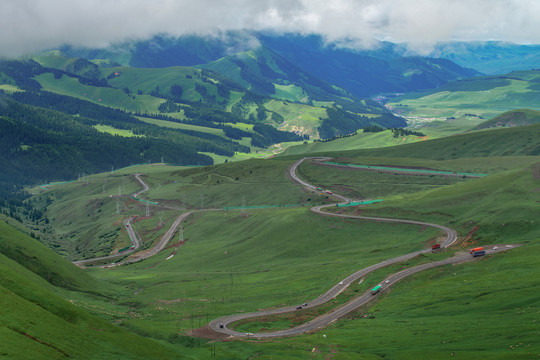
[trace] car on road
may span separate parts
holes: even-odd
[[[309,303],[306,303],[302,304],[302,306],[307,306],[308,304]]]
[[[343,281],[341,281],[340,280],[339,285],[343,285]]]
[[[302,309],[302,306],[297,306],[296,309],[298,310]]]
[[[219,326],[219,328],[224,328],[224,325],[220,323]]]
[[[390,282],[387,278],[387,280],[385,280],[385,284],[388,284]]]

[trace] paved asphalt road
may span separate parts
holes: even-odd
[[[280,314],[296,311],[303,311],[296,308],[301,304],[249,313],[239,314],[218,318],[207,324],[211,330],[234,337],[253,338],[269,338],[298,335],[327,326],[352,311],[374,299],[380,294],[372,295],[368,290],[366,293],[335,309],[308,322],[298,326],[279,331],[263,333],[246,333],[233,330],[228,327],[231,323],[241,320],[256,317]],[[430,249],[425,249],[384,261],[353,273],[341,281],[319,297],[309,302],[303,309],[314,307],[326,303],[335,297],[356,280],[376,270],[392,264],[410,259],[422,253],[430,252]],[[395,222],[440,228],[446,235],[446,239],[441,243],[441,247],[447,247],[453,244],[457,239],[457,233],[452,229],[441,225],[411,220],[355,216],[325,212],[321,209],[337,205],[333,204],[314,207],[310,210],[325,216],[336,216],[348,218],[388,222]],[[450,258],[413,267],[391,275],[380,284],[383,292],[394,284],[406,277],[423,270],[445,265],[477,260],[469,254],[460,253]],[[315,191],[316,187],[301,180],[296,174],[297,167],[306,159],[325,159],[323,158],[303,158],[294,163],[289,170],[291,178],[298,183],[310,190]],[[486,254],[507,250],[513,246],[487,249]],[[333,196],[345,202],[353,201],[348,198],[334,193]]]
[[[172,238],[177,231],[178,227],[184,219],[194,212],[189,212],[181,215],[177,218],[171,227],[162,237],[156,246],[152,248],[136,254],[120,262],[109,264],[99,266],[101,267],[111,267],[136,262],[150,257],[161,251]],[[133,228],[132,221],[136,218],[134,217],[124,220],[124,225],[131,240],[133,248],[117,254],[84,260],[74,261],[73,264],[80,266],[85,266],[85,265],[106,260],[112,261],[117,258],[122,257],[137,251],[142,244]],[[136,198],[138,196],[142,193],[149,190],[148,186],[140,177],[141,174],[135,174],[135,177],[143,187],[143,189],[131,195]]]
[[[227,327],[230,323],[240,320],[255,317],[279,314],[296,311],[299,304],[286,307],[228,316],[216,319],[209,323],[209,328],[216,332],[236,337],[270,338],[296,335],[312,331],[326,326],[378,296],[378,294],[372,296],[369,291],[361,296],[356,298],[334,310],[296,327],[274,332],[250,334],[236,331]],[[309,308],[318,306],[327,302],[334,298],[355,281],[376,270],[392,264],[410,259],[422,253],[431,252],[429,248],[387,260],[358,271],[350,275],[302,308]],[[337,204],[315,206],[311,210],[324,216],[334,216],[375,221],[395,222],[434,227],[441,229],[447,236],[441,244],[442,247],[447,247],[453,244],[457,239],[457,233],[452,229],[441,225],[411,220],[359,216],[331,213],[323,211],[324,208],[332,207]],[[469,253],[459,254],[444,260],[424,264],[390,275],[381,285],[383,292],[401,279],[420,271],[444,265],[476,260]],[[154,248],[141,252],[119,263],[102,266],[107,267],[130,263],[145,259],[156,254],[163,249],[175,234],[181,222],[194,212],[189,212],[180,215]],[[138,249],[141,244],[131,224],[133,217],[124,221],[124,225],[132,241],[134,248],[120,254],[73,262],[77,265],[81,265],[100,260],[111,260],[119,256],[123,256]],[[329,158],[303,158],[294,163],[289,170],[290,177],[296,182],[312,191],[317,191],[316,187],[301,180],[296,173],[297,167],[306,159],[326,160]],[[143,187],[143,190],[137,192],[132,196],[136,197],[149,189],[141,178],[139,174],[134,175]],[[513,246],[486,249],[486,254],[507,250]],[[346,203],[352,201],[350,198],[337,194],[330,195]]]

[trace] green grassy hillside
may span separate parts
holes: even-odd
[[[135,68],[124,66],[112,66],[106,63],[66,57],[56,50],[33,58],[37,61],[26,71],[32,78],[32,87],[41,87],[45,90],[86,100],[97,104],[147,115],[165,120],[186,121],[192,125],[214,128],[218,125],[243,122],[268,124],[285,131],[290,131],[316,138],[327,138],[339,134],[347,134],[371,123],[380,123],[384,126],[404,126],[404,120],[393,116],[379,104],[372,101],[355,99],[343,91],[302,72],[296,67],[268,49],[260,49],[227,57],[206,65],[202,69],[178,66],[163,68]],[[334,109],[331,115],[326,108]],[[15,62],[14,67],[23,67]],[[322,125],[327,129],[321,133]],[[5,74],[12,74],[8,68]]]
[[[30,189],[34,196],[25,204],[44,213],[37,221],[22,206],[17,215],[41,241],[71,260],[109,254],[130,244],[121,221],[135,214],[141,217],[133,226],[143,240],[143,250],[151,246],[185,210],[210,210],[192,214],[182,222],[184,245],[168,248],[153,257],[134,264],[103,269],[92,266],[85,271],[76,268],[39,243],[0,222],[0,286],[2,342],[0,356],[26,358],[191,358],[335,359],[435,359],[452,357],[497,359],[538,357],[540,350],[538,327],[540,292],[538,253],[540,249],[540,124],[482,131],[378,149],[357,149],[364,142],[390,144],[389,133],[363,134],[309,146],[283,157],[190,168],[149,165],[127,168],[119,171],[81,177],[78,181]],[[329,196],[303,189],[289,180],[286,169],[306,152],[334,157],[336,161],[368,165],[382,165],[480,173],[489,175],[478,179],[430,176],[413,176],[323,167],[306,161],[299,168],[298,175],[317,186],[357,197],[384,199],[375,205],[332,210],[347,213],[428,221],[454,227],[460,235],[456,245],[444,252],[424,255],[367,276],[343,295],[348,296],[365,291],[384,280],[388,274],[422,262],[440,259],[478,245],[522,245],[472,262],[424,271],[380,294],[375,302],[315,333],[270,341],[239,341],[215,342],[193,337],[191,331],[222,315],[308,302],[351,273],[377,262],[427,247],[441,240],[441,231],[429,227],[337,218],[313,214],[307,206],[332,202]],[[483,92],[521,84],[515,77],[468,84],[470,91]],[[139,173],[151,189],[139,197],[158,202],[145,218],[146,205],[128,196],[141,187],[132,174]],[[285,328],[308,318],[301,313],[296,317],[282,319],[280,325]],[[294,117],[303,109],[310,121],[318,115],[295,103]],[[282,111],[289,103],[273,100],[266,103]],[[133,84],[137,78],[134,73],[124,78]],[[56,65],[74,69],[74,63],[67,62]],[[223,133],[205,133],[223,140]],[[46,73],[38,76],[64,81]],[[151,89],[149,76],[142,84]],[[330,305],[345,301],[342,295]],[[296,88],[282,90],[299,93]]]
[[[408,94],[391,100],[387,105],[393,111],[402,115],[418,125],[435,121],[443,121],[449,118],[469,117],[472,121],[479,121],[478,117],[488,119],[506,111],[524,108],[539,110],[540,89],[537,84],[540,77],[540,71],[536,70],[513,72],[508,74],[479,77],[451,82],[436,89],[424,92]]]
[[[235,54],[201,66],[215,71],[231,78],[245,87],[259,94],[297,102],[307,103],[311,100],[333,100],[348,96],[347,92],[322,81],[314,77],[283,58],[269,48],[260,47],[249,51]]]
[[[498,127],[512,127],[529,125],[539,123],[540,121],[540,111],[538,111],[527,109],[519,109],[515,110],[509,111],[499,115],[490,120],[486,121],[475,127],[475,130],[482,129]]]
[[[389,226],[371,222],[358,222],[319,217],[305,208],[247,210],[245,216],[238,210],[197,214],[183,222],[186,244],[176,250],[176,255],[168,260],[175,250],[171,249],[141,263],[106,271],[91,268],[91,274],[120,288],[128,287],[122,301],[138,304],[137,311],[145,317],[122,321],[123,326],[139,333],[150,332],[155,338],[164,337],[179,328],[181,332],[202,326],[209,320],[222,315],[308,301],[336,283],[356,268],[367,266],[392,254],[398,255],[420,248],[440,234],[437,230],[404,225]],[[240,351],[229,357],[248,357],[250,345],[231,344]]]
[[[398,149],[379,149],[385,156],[362,157],[366,150],[337,154],[357,163],[421,167],[434,169],[484,172],[491,175],[481,179],[446,178],[355,172],[303,164],[299,170],[302,177],[338,192],[354,191],[363,196],[382,196],[385,201],[370,207],[351,210],[357,213],[431,221],[456,227],[460,236],[459,245],[450,252],[478,244],[524,244],[521,248],[468,263],[420,273],[395,287],[375,304],[359,311],[315,334],[266,342],[209,342],[184,336],[217,316],[308,301],[353,271],[384,259],[428,246],[441,234],[432,229],[411,226],[336,219],[313,214],[306,207],[261,209],[214,211],[192,215],[183,222],[185,243],[181,248],[169,249],[141,263],[109,269],[89,269],[88,274],[114,286],[117,301],[113,303],[81,295],[74,297],[75,302],[137,334],[167,340],[179,349],[192,345],[191,355],[201,358],[215,351],[218,358],[250,357],[258,354],[259,358],[305,358],[306,352],[316,348],[314,359],[333,355],[354,360],[360,353],[373,358],[442,358],[453,352],[465,357],[505,358],[509,355],[526,358],[531,353],[539,353],[534,322],[540,284],[536,278],[540,231],[537,205],[540,156],[475,157],[443,161],[422,159],[418,154],[436,159],[447,151],[445,143],[435,140],[398,147],[402,149],[431,145],[420,150],[411,150],[409,159]],[[152,189],[142,197],[173,205],[181,205],[184,193],[188,206],[199,207],[203,198],[205,207],[224,204],[240,206],[245,195],[246,205],[287,203],[326,201],[311,193],[305,193],[285,177],[285,170],[292,160],[288,159],[253,161],[190,169],[146,168],[144,178]],[[88,179],[88,185],[76,184],[60,187],[47,193],[55,200],[48,207],[51,215],[75,207],[77,196],[82,200],[76,217],[93,219],[101,205],[87,207],[82,199],[97,199],[104,179]],[[454,138],[454,142],[469,136],[471,150],[462,154],[468,156],[489,142],[487,137],[496,134],[500,146],[507,147],[526,127],[472,133]],[[381,281],[388,273],[427,259],[422,257],[369,276],[354,289],[360,292]],[[159,233],[158,216],[134,224],[138,231]],[[123,181],[119,178],[107,180],[113,190]],[[137,183],[125,179],[126,192]],[[162,216],[168,225],[173,217],[166,213]],[[488,152],[499,153],[497,147],[487,147]],[[126,215],[135,209],[129,207],[122,210]]]
[[[144,181],[150,186],[150,190],[141,195],[142,198],[180,209],[239,207],[245,202],[245,206],[306,205],[321,203],[329,199],[314,194],[301,192],[287,177],[286,172],[290,161],[278,161],[251,160],[224,164],[218,166],[187,168],[167,166],[135,166],[118,173],[104,173],[85,177],[71,183],[49,186],[46,191],[40,187],[31,190],[35,194],[31,201],[34,206],[44,213],[38,225],[30,224],[36,232],[40,232],[43,241],[71,260],[94,257],[113,254],[130,243],[121,220],[132,215],[144,216],[146,212],[145,204],[132,199],[128,196],[142,188],[132,175],[142,172]],[[152,218],[141,222],[137,226],[146,228],[141,233],[145,242],[144,247],[148,247],[166,231],[178,215],[178,211],[158,206],[151,209]],[[159,217],[163,219],[164,225],[158,226]]]
[[[314,154],[348,158],[357,156],[390,157],[401,157],[438,160],[445,160],[461,158],[468,158],[502,156],[528,156],[540,154],[540,124],[511,128],[486,130],[437,139],[390,147],[344,151],[329,153],[322,152]]]
[[[317,153],[323,153],[362,149],[389,147],[427,140],[430,136],[422,137],[411,135],[395,138],[390,130],[373,133],[369,133],[360,132],[355,135],[324,142],[319,141],[311,142],[308,144],[303,144],[287,148],[281,155],[293,155]]]
[[[96,358],[131,358],[135,359],[156,358],[178,358],[182,354],[156,342],[132,334],[99,317],[91,315],[86,311],[69,301],[70,296],[78,296],[76,291],[85,291],[104,295],[111,294],[111,288],[103,282],[99,282],[57,255],[35,240],[27,237],[0,220],[0,299],[2,306],[0,331],[2,335],[0,353],[2,357],[17,359],[54,359],[77,358],[85,359]],[[72,292],[65,291],[69,288]]]
[[[534,191],[539,174],[537,165],[523,165],[540,162],[540,157],[523,159],[522,165],[508,161],[506,170],[482,179],[468,180],[407,195],[398,191],[380,204],[362,210],[363,214],[419,219],[451,225],[457,229],[461,238],[458,249],[475,245],[521,243],[523,247],[476,262],[432,270],[419,274],[397,286],[374,305],[364,309],[315,334],[268,342],[232,342],[216,344],[216,352],[223,358],[258,355],[263,358],[279,357],[304,358],[306,349],[318,348],[320,359],[333,353],[343,358],[357,358],[359,352],[372,357],[419,358],[426,359],[441,358],[453,352],[468,357],[506,358],[509,353],[526,358],[528,354],[540,351],[535,341],[536,335],[534,322],[540,282],[533,276],[538,268],[536,253],[539,249],[540,225],[536,225],[538,193]],[[382,258],[434,241],[432,230],[368,222],[322,218],[302,208],[250,210],[243,217],[239,211],[206,213],[189,218],[184,224],[187,243],[170,259],[173,249],[139,264],[108,271],[94,269],[90,272],[100,279],[133,289],[126,295],[126,302],[139,301],[138,311],[147,317],[123,322],[125,327],[139,333],[149,333],[155,337],[167,336],[173,327],[169,314],[183,318],[178,327],[188,330],[204,325],[207,320],[221,315],[307,301],[355,269]],[[319,176],[326,187],[338,189],[351,171],[319,168]],[[359,292],[384,279],[386,271],[366,278]],[[393,174],[372,176],[373,182],[363,181],[366,187],[381,181],[381,177],[395,178]],[[425,167],[434,167],[436,162],[424,162]],[[412,180],[403,176],[403,185]],[[445,166],[460,166],[456,161]],[[417,167],[425,161],[414,160]],[[460,160],[465,167],[469,160]],[[515,297],[516,290],[523,296]]]
[[[82,84],[75,78],[64,75],[59,79],[55,79],[53,75],[49,73],[45,73],[36,78],[44,90],[63,95],[71,96],[80,99],[89,101],[93,103],[134,112],[146,112],[157,113],[159,105],[165,102],[165,100],[149,96],[150,95],[126,94],[123,90],[107,87],[99,87]]]

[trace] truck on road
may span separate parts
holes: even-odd
[[[381,291],[382,287],[381,285],[378,285],[376,286],[370,291],[371,295],[375,295]]]
[[[470,254],[474,254],[473,253],[478,251],[482,251],[484,250],[483,247],[474,247],[476,248],[472,248],[470,251]]]
[[[472,253],[473,258],[474,257],[483,256],[485,255],[485,251],[483,250],[479,250]]]

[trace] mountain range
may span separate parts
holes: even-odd
[[[121,64],[136,67],[205,66],[230,55],[240,63],[245,56],[241,54],[251,51],[262,51],[272,53],[273,61],[292,68],[297,68],[328,83],[341,87],[360,98],[373,96],[383,92],[392,93],[425,89],[439,86],[450,80],[477,75],[477,71],[465,68],[444,59],[438,59],[419,56],[406,56],[401,46],[389,43],[380,43],[379,47],[373,50],[359,50],[327,43],[320,35],[245,33],[232,32],[216,37],[205,37],[188,35],[176,38],[164,36],[156,36],[149,40],[132,42],[114,45],[104,50],[67,47],[60,49],[66,56],[75,57],[110,59]]]

